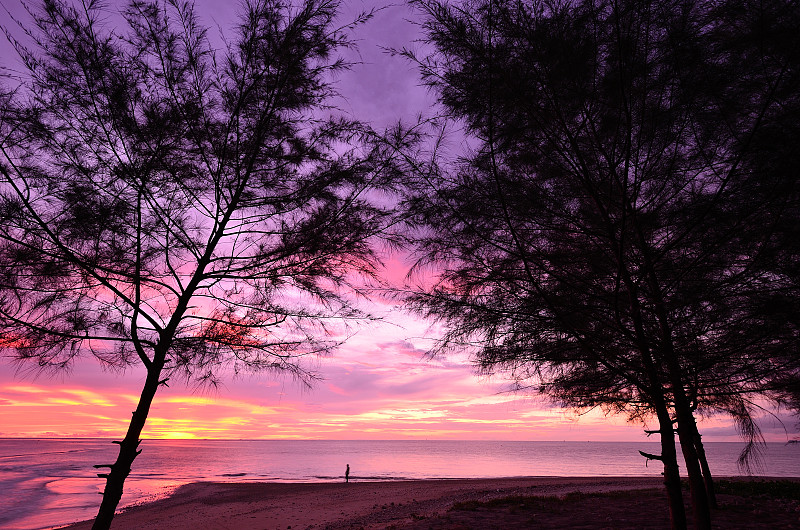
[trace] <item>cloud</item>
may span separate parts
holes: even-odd
[[[502,377],[476,377],[473,365],[465,354],[427,360],[421,330],[427,324],[413,321],[403,328],[388,324],[374,325],[369,334],[359,334],[332,357],[321,359],[318,368],[324,379],[309,391],[286,377],[266,377],[254,375],[224,375],[222,388],[216,390],[188,388],[178,382],[158,392],[143,436],[155,438],[390,439],[425,438],[504,440],[646,440],[640,424],[627,424],[625,416],[606,416],[598,409],[579,416],[531,394],[507,392],[508,382]],[[125,431],[144,378],[141,370],[109,374],[91,361],[77,363],[71,373],[55,379],[22,377],[0,365],[0,399],[4,436],[86,436],[118,439]],[[699,422],[706,441],[739,440],[736,430],[729,418],[713,416]],[[767,415],[759,420],[767,440],[786,441],[786,431],[795,432],[796,419],[789,414],[775,412],[784,424]]]
[[[399,341],[375,343],[375,347],[386,353],[393,353],[408,356],[418,360],[422,360],[427,355],[429,350],[416,347],[414,344],[407,340],[397,340]]]

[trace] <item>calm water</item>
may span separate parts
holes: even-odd
[[[143,449],[127,482],[123,505],[164,496],[181,484],[198,481],[332,482],[342,480],[346,463],[351,465],[351,479],[373,481],[407,479],[542,476],[635,476],[658,475],[662,469],[652,461],[648,467],[638,451],[658,453],[658,442],[612,443],[596,442],[386,441],[250,441],[162,440],[142,442]],[[45,528],[93,517],[99,503],[103,481],[95,476],[93,465],[113,462],[118,447],[104,440],[62,440],[0,439],[0,529]],[[800,444],[788,445],[776,443],[767,446],[761,467],[754,474],[769,476],[800,476]],[[736,465],[741,443],[706,443],[713,472],[719,476],[744,474]]]

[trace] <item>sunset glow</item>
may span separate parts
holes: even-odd
[[[426,439],[625,441],[648,440],[640,424],[627,424],[625,416],[607,416],[600,410],[577,412],[556,407],[537,395],[509,392],[509,383],[501,374],[491,378],[478,376],[468,355],[429,359],[426,354],[440,330],[397,309],[391,302],[377,298],[362,308],[384,320],[375,324],[363,324],[334,356],[309,361],[322,378],[310,389],[287,377],[253,374],[226,377],[219,388],[191,387],[180,381],[171,382],[158,393],[142,437],[158,439]],[[92,360],[77,361],[69,372],[39,374],[24,365],[3,364],[0,373],[0,437],[94,437],[118,439],[124,434],[144,378],[144,372],[135,368],[122,373],[104,371]],[[729,418],[715,417],[701,420],[701,430],[708,441],[732,441],[740,439]],[[795,422],[790,416],[777,419],[767,415],[762,422],[766,440],[785,441]],[[409,265],[395,257],[385,274],[395,282],[402,282]]]
[[[428,327],[395,311],[392,324],[386,323],[364,328],[333,357],[320,360],[318,370],[324,379],[308,390],[289,378],[250,375],[226,378],[220,389],[191,388],[178,381],[160,391],[143,434],[145,438],[174,439],[435,439],[534,440],[645,440],[641,425],[626,423],[623,416],[605,416],[599,409],[580,414],[552,406],[538,396],[508,393],[508,383],[500,376],[489,378],[476,376],[468,357],[426,360],[423,356],[430,341],[421,339]],[[122,374],[104,372],[90,360],[77,363],[71,372],[49,376],[17,371],[5,364],[0,375],[0,437],[95,437],[118,439],[125,431],[143,375],[132,370]],[[738,440],[733,424],[727,418],[707,418],[700,427],[709,441]],[[787,416],[782,427],[776,419],[765,418],[762,424],[767,440],[784,441],[794,422]]]
[[[559,409],[536,395],[508,393],[509,385],[502,374],[492,378],[478,377],[468,357],[426,359],[426,355],[439,331],[377,298],[365,309],[385,319],[381,323],[363,326],[334,356],[319,360],[316,368],[322,378],[310,390],[288,377],[279,379],[269,375],[228,375],[219,388],[193,388],[174,380],[158,392],[144,431],[144,438],[179,439],[210,438],[233,439],[407,439],[560,440],[645,440],[641,424],[628,424],[624,416],[605,416],[600,410],[578,412]],[[29,365],[13,366],[0,358],[0,437],[96,437],[118,439],[124,435],[144,381],[144,371],[108,372],[89,359],[77,362],[68,372],[39,374]],[[344,111],[381,127],[428,110],[434,98],[417,81],[417,73],[403,58],[386,55],[384,48],[411,45],[419,35],[418,27],[408,21],[409,9],[401,5],[386,8],[360,31],[359,63],[340,77],[338,87],[344,98],[338,103]],[[702,418],[700,430],[708,441],[738,440],[737,433],[728,417]],[[793,417],[765,414],[761,426],[768,441],[785,441],[796,429]],[[203,20],[213,26],[227,27],[234,11],[214,1],[197,2]],[[397,285],[402,283],[409,265],[397,256],[390,256],[383,277]],[[355,12],[373,7],[367,0],[348,4],[348,10]],[[24,15],[16,2],[11,8]],[[9,58],[8,48],[0,48]]]

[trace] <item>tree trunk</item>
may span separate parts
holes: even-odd
[[[163,363],[153,363],[148,369],[147,377],[136,409],[133,413],[126,435],[122,442],[117,442],[120,446],[118,458],[112,466],[94,466],[98,467],[110,467],[110,473],[98,475],[106,478],[106,483],[101,504],[99,510],[92,527],[93,530],[105,530],[109,529],[123,493],[123,485],[131,470],[131,465],[140,452],[138,448],[140,441],[140,436],[144,426],[154,397],[159,387],[159,379]]]
[[[649,256],[646,240],[637,225],[637,233],[642,245],[646,268],[651,291],[654,295],[656,313],[659,324],[662,343],[661,354],[667,368],[668,380],[671,386],[675,416],[677,421],[677,429],[689,481],[694,522],[696,530],[711,530],[711,518],[709,502],[696,448],[694,435],[697,431],[694,415],[685,391],[684,382],[684,371],[673,344],[669,316],[655,269]]]
[[[695,420],[693,424],[693,437],[695,441],[695,448],[697,453],[703,476],[709,506],[713,509],[718,509],[713,480],[700,434]]]
[[[687,521],[681,486],[674,433],[671,419],[665,403],[661,402],[655,406],[659,422],[661,445],[661,458],[664,468],[664,482],[667,493],[670,512],[671,528],[675,530],[687,530]]]
[[[636,286],[625,269],[623,263],[620,263],[620,269],[624,276],[626,285],[629,290],[629,301],[635,329],[639,344],[642,360],[650,385],[646,390],[657,417],[659,424],[661,447],[660,459],[664,467],[664,482],[668,497],[671,524],[672,530],[685,530],[687,526],[686,514],[683,500],[672,419],[667,404],[667,400],[655,361],[652,356],[644,326],[639,304]]]
[[[710,508],[704,479],[699,462],[699,456],[695,446],[696,442],[693,431],[697,431],[696,426],[694,430],[690,427],[694,422],[694,417],[686,403],[686,399],[682,392],[682,387],[674,388],[675,410],[678,421],[677,426],[678,434],[689,480],[694,523],[697,530],[711,530]]]

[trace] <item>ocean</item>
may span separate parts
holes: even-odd
[[[478,478],[544,476],[644,476],[661,474],[659,462],[646,463],[637,451],[659,453],[658,442],[550,442],[406,440],[401,441],[243,440],[145,440],[126,485],[122,506],[166,496],[179,485],[199,481],[342,482],[346,465],[350,464],[352,481],[374,481],[443,478]],[[0,528],[9,530],[50,528],[93,517],[99,504],[103,483],[92,466],[114,462],[117,447],[106,440],[86,439],[0,439]],[[800,477],[800,444],[768,443],[764,449],[760,465],[752,471],[756,475],[780,477]],[[720,477],[748,474],[736,465],[743,444],[732,442],[711,442],[706,445],[712,472]]]

